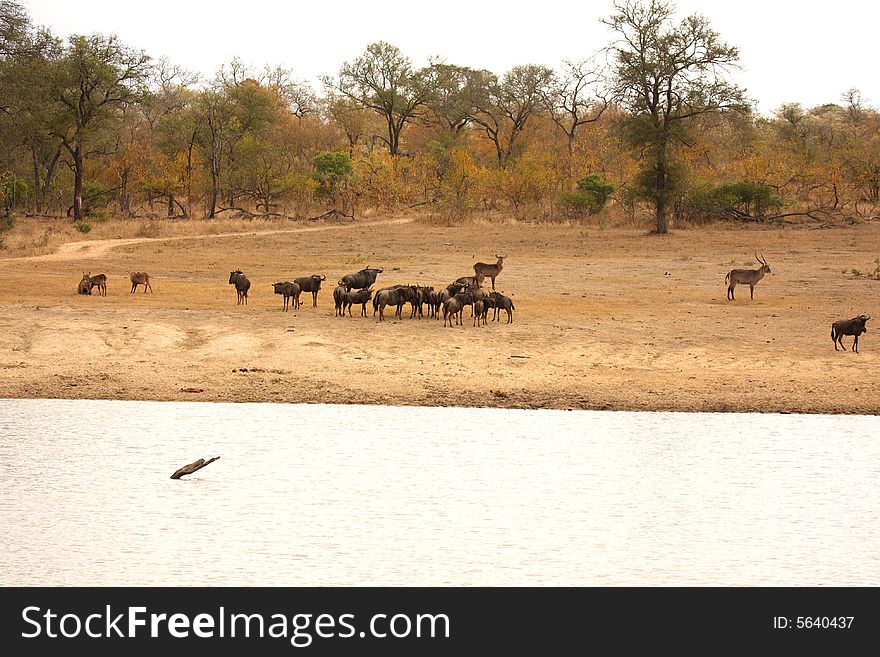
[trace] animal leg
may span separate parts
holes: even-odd
[[[754,285],[750,285],[750,298],[753,300]]]

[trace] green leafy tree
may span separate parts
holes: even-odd
[[[703,115],[746,109],[745,93],[728,79],[728,71],[739,61],[738,49],[722,41],[704,16],[691,15],[678,22],[673,21],[674,5],[666,0],[615,0],[613,16],[604,21],[618,36],[610,48],[615,60],[615,91],[619,99],[632,113],[628,133],[629,140],[642,151],[645,162],[642,179],[647,196],[655,206],[657,233],[668,233],[668,212],[674,185],[673,146],[686,143],[685,136],[689,120]]]
[[[127,48],[114,36],[72,36],[61,57],[54,67],[50,85],[50,93],[56,112],[55,130],[71,158],[74,178],[72,214],[75,222],[83,218],[83,187],[86,157],[100,153],[101,149],[92,150],[91,146],[98,142],[102,132],[112,129],[117,121],[120,108],[142,97],[150,65],[150,59],[145,53]]]

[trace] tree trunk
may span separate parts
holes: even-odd
[[[219,193],[219,169],[216,155],[212,153],[212,166],[211,170],[212,182],[210,201],[208,218],[214,218],[216,214],[216,210]]]
[[[41,214],[43,211],[42,194],[42,186],[39,162],[36,149],[32,143],[31,148],[34,182],[34,200],[35,210],[37,214]]]
[[[130,172],[127,166],[120,177],[120,182],[119,203],[121,211],[125,217],[129,217],[131,214],[131,198],[128,192],[128,183]]]
[[[84,166],[81,143],[77,142],[73,152],[74,168],[74,190],[73,213],[74,222],[79,221],[83,218],[82,196],[83,188],[83,173]]]
[[[168,194],[167,199],[167,218],[174,218],[174,198],[173,194]]]
[[[668,234],[668,228],[667,210],[668,192],[668,176],[665,143],[660,142],[657,148],[657,153],[655,189],[655,203],[657,227],[655,231],[659,234]]]

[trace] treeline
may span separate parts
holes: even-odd
[[[108,35],[74,36],[64,41],[32,23],[24,7],[13,0],[0,0],[0,201],[8,214],[66,215],[76,222],[116,215],[143,217],[215,217],[223,213],[276,216],[354,215],[370,207],[388,209],[422,206],[448,217],[499,210],[523,217],[552,219],[596,214],[610,205],[634,217],[651,212],[661,233],[674,221],[858,218],[874,212],[880,203],[880,114],[851,89],[836,102],[808,109],[792,102],[767,117],[753,112],[746,94],[732,79],[739,51],[724,42],[701,15],[677,19],[670,4],[655,0],[618,0],[606,22],[616,38],[596,56],[551,67],[527,63],[500,74],[434,60],[419,69],[393,45],[379,41],[315,86],[281,67],[252,70],[236,59],[220,68],[214,79],[204,80],[164,60],[156,60]]]

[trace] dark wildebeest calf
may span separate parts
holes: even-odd
[[[322,281],[326,280],[326,276],[315,274],[308,277],[302,277],[296,278],[294,282],[299,286],[302,292],[311,292],[313,297],[313,307],[317,307],[317,296],[321,286]]]
[[[248,290],[250,286],[250,282],[244,274],[240,270],[231,271],[228,283],[235,286],[237,293],[237,305],[247,305]]]
[[[153,292],[150,282],[150,275],[145,272],[130,272],[130,279],[132,286],[130,293],[135,293],[138,285],[144,285],[144,293],[146,293],[148,286],[151,293]]]
[[[725,282],[728,286],[727,293],[727,300],[735,300],[734,291],[737,284],[748,284],[750,287],[750,298],[753,299],[754,286],[768,273],[772,273],[769,266],[763,258],[759,258],[755,253],[756,258],[761,265],[759,269],[736,269],[732,270],[726,275]]]
[[[345,309],[347,309],[350,317],[352,316],[351,311],[351,306],[355,304],[360,304],[362,307],[361,316],[366,317],[367,315],[366,305],[371,299],[373,292],[372,288],[344,293],[346,294],[343,303],[343,317]]]
[[[292,296],[295,301],[301,291],[299,287],[296,283],[286,282],[281,283],[273,283],[274,293],[277,294],[283,295],[283,311],[287,311],[289,307],[289,301]]]
[[[851,349],[858,354],[858,344],[859,336],[867,331],[865,324],[871,317],[864,314],[848,320],[838,320],[832,324],[831,336],[834,343],[835,350],[838,350],[838,342],[845,352],[845,349],[842,341],[843,335],[850,335],[854,336],[854,341]]]
[[[384,269],[378,268],[365,268],[358,272],[346,274],[337,284],[344,286],[347,293],[353,289],[365,289],[370,287],[375,283],[378,273],[382,273]]]

